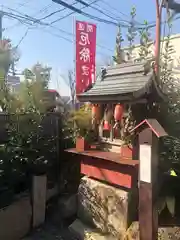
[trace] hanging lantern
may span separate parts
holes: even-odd
[[[107,120],[104,121],[103,129],[106,130],[110,130],[111,126]]]
[[[104,122],[103,129],[106,130],[110,130],[111,128],[111,124],[110,123],[112,119],[113,115],[112,108],[108,105],[106,110],[105,111],[104,118]]]
[[[123,106],[121,104],[117,104],[115,107],[114,113],[114,117],[115,121],[120,121],[122,119],[123,113]]]
[[[122,118],[123,114],[123,106],[119,104],[118,104],[115,106],[114,113],[115,124],[113,128],[115,129],[120,127],[120,122]]]

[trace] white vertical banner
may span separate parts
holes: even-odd
[[[139,153],[140,157],[140,181],[146,182],[147,183],[151,183],[152,181],[152,166],[151,162],[152,148],[150,145],[146,144],[141,144],[140,147],[140,155]]]

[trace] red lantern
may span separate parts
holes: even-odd
[[[118,103],[115,107],[114,113],[114,117],[115,121],[120,121],[122,119],[123,113],[123,106],[119,104]]]
[[[108,121],[106,119],[104,122],[103,129],[106,130],[110,130],[110,125]]]

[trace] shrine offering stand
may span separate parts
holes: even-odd
[[[100,234],[105,235],[109,240],[109,233],[113,239],[121,239],[124,235],[131,222],[137,219],[138,199],[138,191],[137,186],[139,161],[126,159],[120,159],[120,154],[111,152],[107,152],[96,150],[92,150],[81,152],[77,152],[76,149],[68,149],[67,151],[76,162],[81,161],[81,173],[86,176],[81,178],[78,193],[78,219],[82,222],[89,226],[94,226]],[[91,234],[94,231],[90,230]]]

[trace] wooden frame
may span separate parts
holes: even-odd
[[[139,161],[133,160],[128,160],[122,159],[120,158],[120,154],[110,152],[98,151],[94,151],[92,150],[79,153],[74,149],[69,149],[65,151],[69,153],[69,154],[73,154],[74,159],[75,159],[80,162],[81,173],[89,177],[115,185],[128,189],[132,188],[137,187]]]

